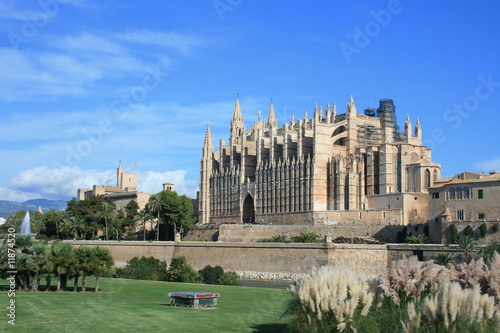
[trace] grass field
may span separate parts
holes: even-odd
[[[155,332],[282,332],[286,330],[287,316],[281,318],[291,297],[287,290],[206,285],[120,279],[100,278],[99,293],[88,292],[84,293],[66,292],[16,292],[16,326],[8,324],[8,308],[9,300],[6,280],[0,280],[0,286],[4,291],[0,292],[0,307],[0,331],[17,332]],[[166,293],[177,291],[192,291],[215,292],[222,294],[218,301],[218,309],[207,310],[173,307],[169,306],[169,298]],[[89,278],[88,286],[94,287],[94,279]],[[68,290],[73,287],[69,281]]]

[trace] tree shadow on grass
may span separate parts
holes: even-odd
[[[265,324],[253,325],[252,328],[252,332],[259,333],[285,333],[290,332],[290,330],[288,324],[285,324],[275,323],[273,324]]]

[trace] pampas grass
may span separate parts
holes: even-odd
[[[402,300],[405,301],[409,298],[415,301],[421,298],[422,293],[427,292],[436,292],[440,286],[449,281],[449,270],[443,266],[435,264],[432,260],[425,262],[420,261],[414,256],[394,262],[388,272],[387,277],[383,278],[381,286],[387,296],[392,297],[396,305],[400,304]]]
[[[495,302],[494,298],[486,294],[481,294],[479,285],[474,285],[473,288],[463,289],[458,282],[442,285],[436,294],[426,297],[421,306],[420,311],[416,311],[414,302],[412,300],[408,305],[408,316],[405,322],[402,321],[403,331],[408,333],[421,332],[496,332],[500,331],[500,314],[495,308]]]
[[[310,276],[292,285],[289,290],[294,298],[293,309],[296,326],[306,322],[311,327],[320,327],[327,331],[335,331],[342,332],[347,329],[356,331],[354,323],[356,315],[366,316],[375,300],[377,295],[379,280],[342,267],[324,266],[314,270]],[[296,327],[300,332],[303,328]]]

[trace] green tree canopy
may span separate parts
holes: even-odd
[[[174,191],[166,190],[153,195],[150,199],[147,206],[146,206],[153,216],[157,216],[160,223],[167,223],[173,230],[175,234],[178,231],[187,231],[195,222],[193,205],[191,199],[185,195],[179,195]]]

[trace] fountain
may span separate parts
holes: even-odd
[[[30,216],[29,211],[27,211],[25,216],[21,225],[20,234],[21,235],[32,235],[31,231],[31,227]]]

